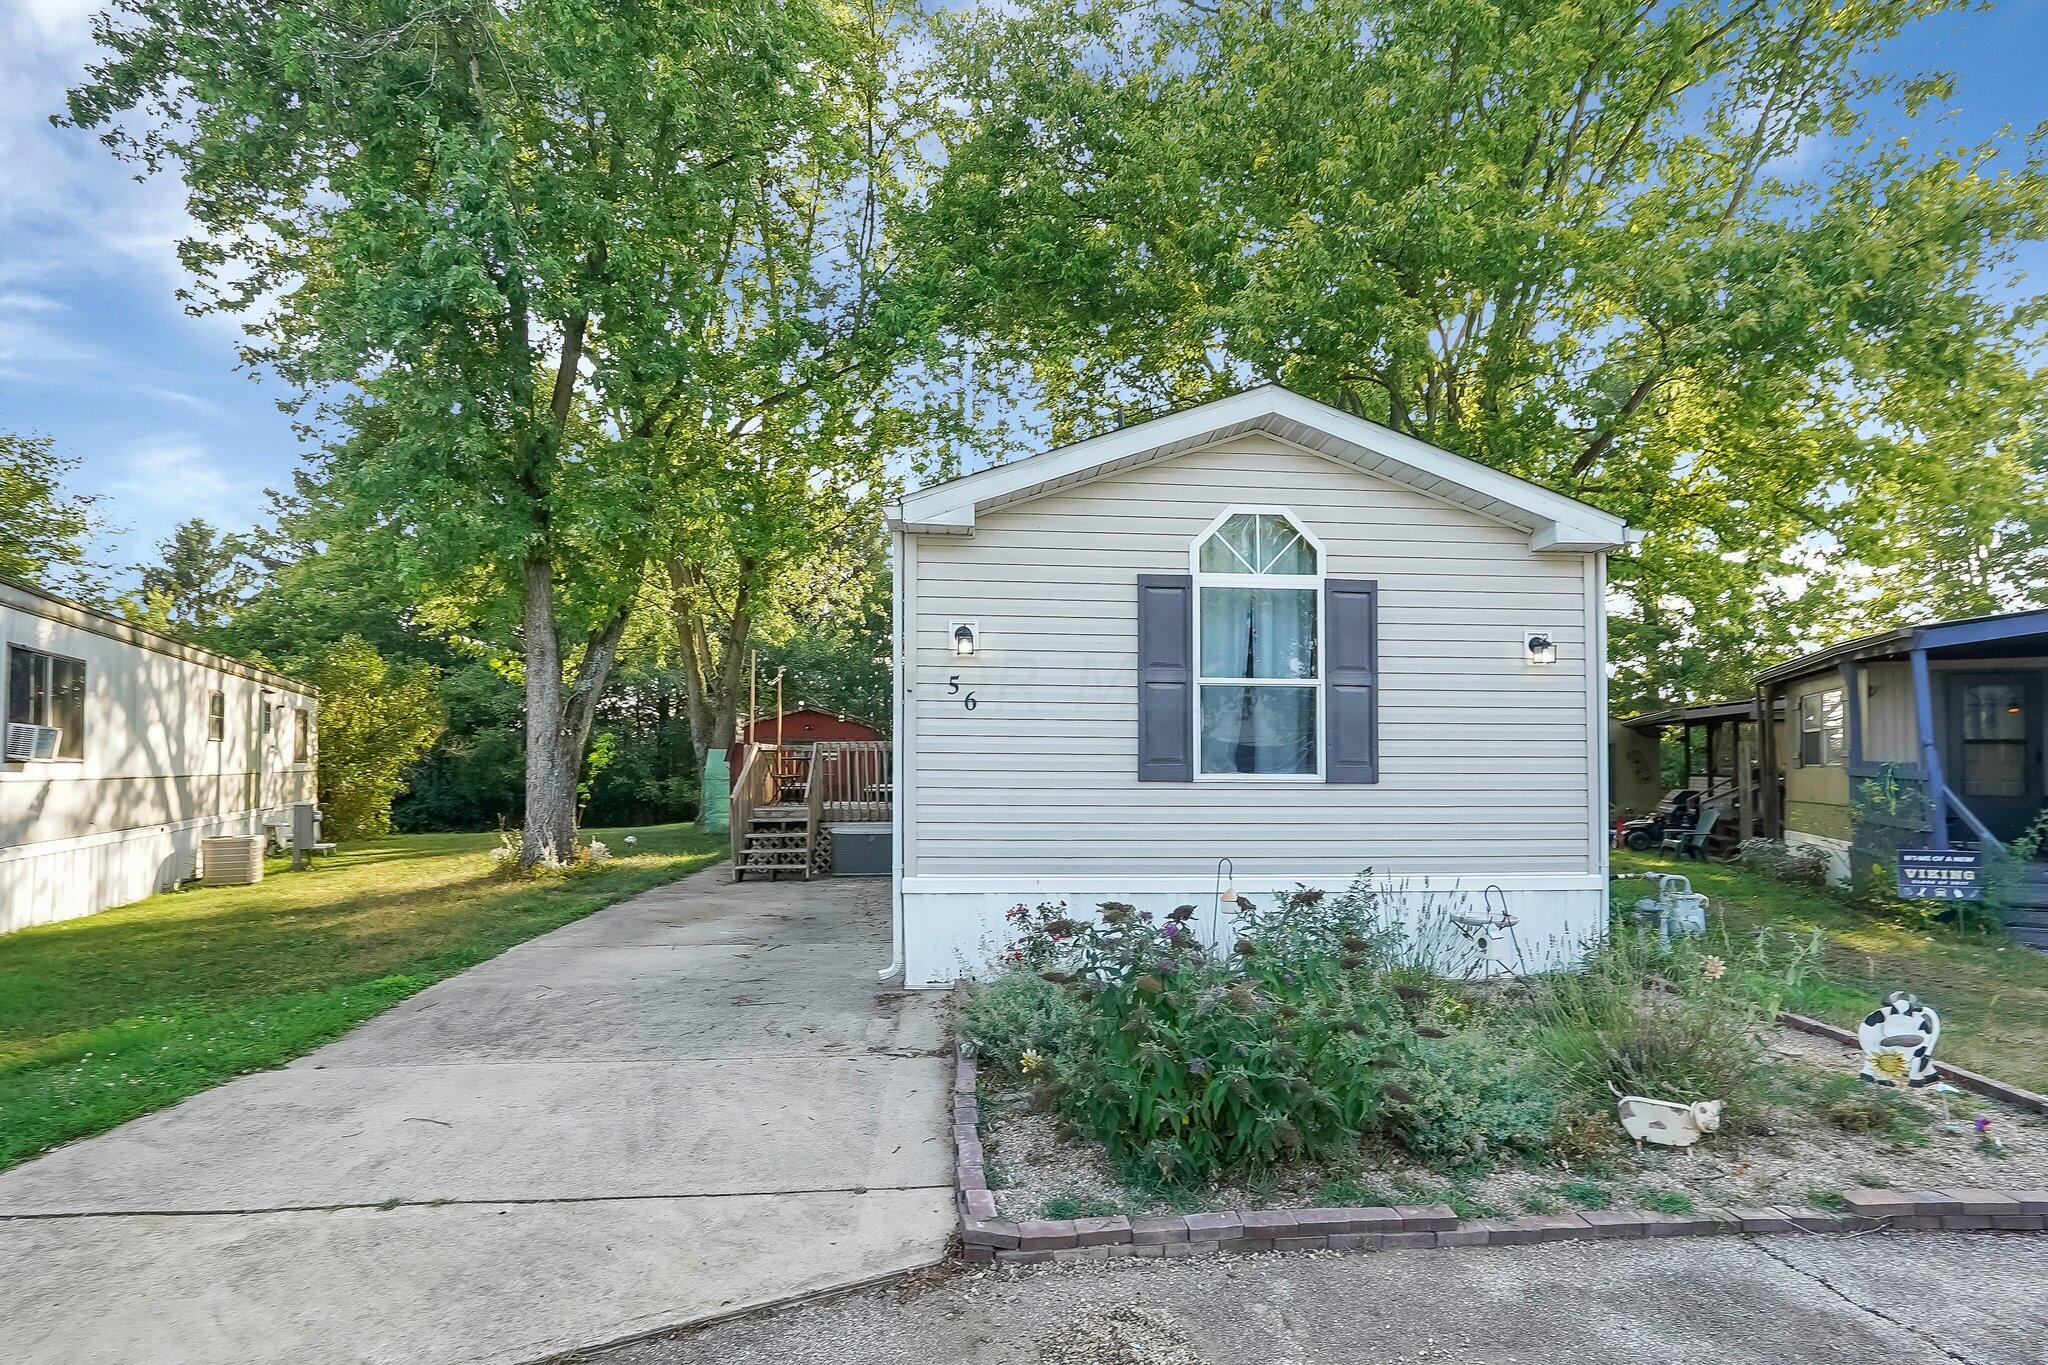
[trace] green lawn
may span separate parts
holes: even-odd
[[[274,861],[261,885],[169,893],[85,918],[0,936],[0,1168],[167,1105],[235,1075],[281,1065],[425,987],[535,936],[719,859],[727,837],[668,827],[595,832],[618,856],[598,868],[539,881],[509,879],[489,867],[495,835],[394,836],[345,846],[302,874]],[[639,838],[629,857],[622,840],[629,833]]]
[[[1936,1056],[2032,1089],[2048,1089],[2048,957],[1995,935],[1893,923],[1851,908],[1832,893],[1786,885],[1762,874],[1723,864],[1675,863],[1648,855],[1616,852],[1614,871],[1678,870],[1691,877],[1694,889],[1709,896],[1711,929],[1740,943],[1765,926],[1802,937],[1818,929],[1824,937],[1819,965],[1786,992],[1785,1007],[1850,1028],[1891,990],[1911,990],[1937,1009],[1944,1025]],[[1641,883],[1622,883],[1623,895],[1642,895]]]

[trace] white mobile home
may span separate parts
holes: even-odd
[[[1584,504],[1270,385],[909,494],[894,510],[898,678],[895,861],[898,960],[910,985],[939,984],[981,964],[1004,942],[1004,912],[1015,903],[1063,900],[1080,912],[1108,898],[1161,912],[1183,902],[1214,905],[1225,856],[1236,891],[1256,899],[1300,881],[1336,891],[1369,867],[1397,901],[1492,896],[1516,917],[1519,951],[1551,958],[1604,921],[1607,873],[1604,555],[1633,539],[1620,520]]]
[[[137,900],[196,874],[200,840],[220,834],[257,834],[296,804],[313,802],[318,700],[305,684],[160,635],[19,583],[0,580],[0,653],[4,653],[7,746],[0,767],[0,932],[83,915]]]

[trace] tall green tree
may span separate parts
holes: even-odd
[[[199,232],[182,247],[197,307],[243,313],[253,356],[323,400],[316,413],[340,433],[326,471],[353,525],[393,544],[392,563],[426,618],[516,653],[525,691],[524,860],[558,859],[573,848],[577,778],[592,722],[649,563],[667,459],[678,435],[729,418],[706,407],[704,326],[727,306],[727,244],[790,148],[827,136],[847,73],[844,14],[821,0],[745,0],[712,8],[655,0],[619,7],[577,3],[354,0],[314,8],[192,0],[120,0],[95,30],[108,55],[70,97],[70,118],[151,171],[176,163]]]
[[[218,530],[201,518],[192,518],[176,526],[171,536],[158,544],[159,561],[141,567],[139,579],[140,601],[130,613],[156,629],[200,640],[215,640],[256,592],[262,566],[252,560],[247,538]]]
[[[437,671],[428,666],[392,662],[359,636],[349,636],[283,662],[289,672],[318,688],[321,704],[317,779],[324,813],[323,835],[340,841],[379,836],[390,831],[393,802],[405,787],[407,770],[427,751],[445,728]]]
[[[91,547],[98,521],[97,498],[72,492],[66,487],[79,462],[57,454],[52,438],[0,432],[0,563],[0,574],[82,598],[95,599],[104,587]]]
[[[944,112],[931,71],[918,60],[921,17],[910,0],[853,0],[842,13],[847,78],[828,89],[822,134],[796,144],[766,166],[758,198],[735,206],[720,275],[726,287],[721,307],[698,323],[704,351],[702,421],[673,431],[665,592],[673,625],[667,654],[681,675],[693,757],[701,776],[707,756],[732,744],[750,647],[804,633],[840,630],[884,553],[881,513],[897,479],[974,434],[962,407],[966,363],[950,329],[958,299],[926,229],[935,219],[927,200]]]
[[[954,22],[948,45],[968,133],[953,146],[935,210],[949,215],[957,273],[978,296],[988,337],[1028,363],[1057,436],[1086,432],[1138,412],[1268,379],[1601,505],[1652,533],[1638,554],[1614,559],[1616,705],[1744,691],[1753,666],[1884,609],[2040,601],[2043,375],[2034,362],[2044,301],[2003,292],[2013,245],[2043,236],[2048,187],[2038,142],[1949,146],[1939,125],[1947,84],[1884,72],[1881,49],[1906,23],[1961,6],[1944,0],[1234,0],[1160,7],[1129,0],[1043,0]]]

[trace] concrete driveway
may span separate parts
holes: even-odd
[[[951,1218],[944,1025],[938,999],[876,989],[874,972],[888,958],[887,885],[863,880],[734,885],[721,866],[597,913],[440,984],[291,1066],[241,1079],[0,1176],[0,1361],[520,1361],[919,1266],[941,1257]]]

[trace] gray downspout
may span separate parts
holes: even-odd
[[[877,976],[885,983],[901,977],[906,971],[902,882],[904,875],[905,774],[904,715],[910,665],[907,648],[907,626],[904,609],[904,558],[905,534],[899,529],[892,540],[892,650],[895,662],[891,672],[893,761],[892,765],[891,866],[892,960]]]
[[[1922,770],[1927,782],[1929,801],[1930,847],[1936,850],[1949,849],[1947,789],[1935,733],[1930,671],[1926,651],[1917,635],[1910,657],[1915,690],[1915,706],[1922,759]]]

